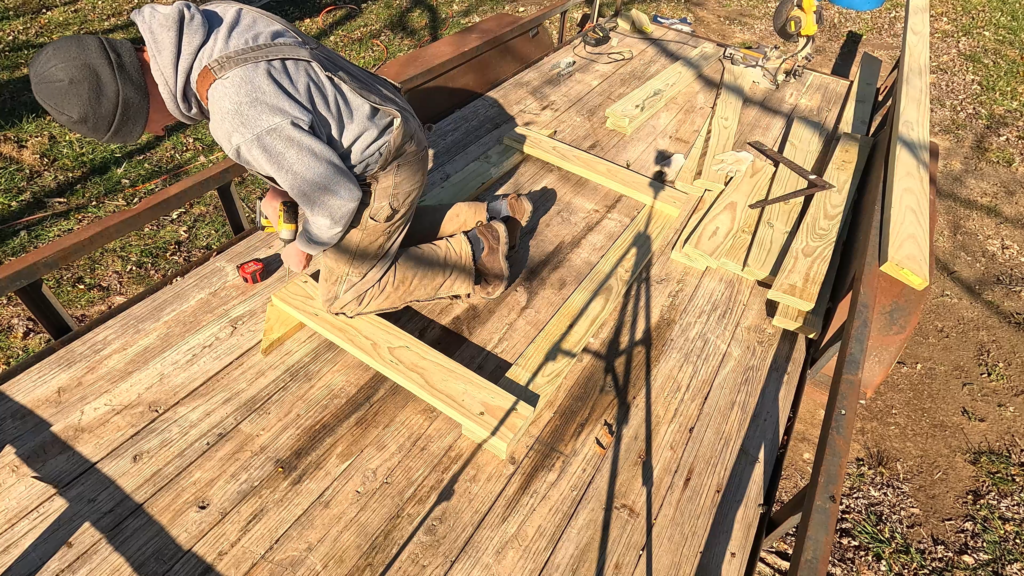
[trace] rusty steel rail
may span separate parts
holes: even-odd
[[[24,255],[0,265],[0,296],[13,292],[55,341],[68,335],[78,328],[72,318],[56,299],[42,281],[42,277],[130,233],[141,229],[150,223],[211,191],[216,190],[223,206],[232,230],[236,236],[249,227],[232,182],[236,178],[245,174],[247,169],[230,160],[226,160],[155,193],[132,208],[120,211],[87,225]]]
[[[424,84],[448,72],[518,36],[529,33],[549,19],[564,13],[584,0],[564,0],[547,6],[532,14],[516,24],[508,28],[490,36],[475,44],[462,47],[457,51],[447,55],[447,59],[431,62],[426,56],[419,64],[417,71],[406,75],[400,79],[390,78],[402,86],[404,91],[416,86]]]

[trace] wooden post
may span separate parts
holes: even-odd
[[[52,338],[56,340],[72,332],[78,326],[40,278],[24,286],[13,291],[32,315],[43,327]]]
[[[222,205],[233,235],[237,236],[242,233],[250,227],[250,225],[245,215],[242,203],[238,196],[233,181],[220,185],[216,190]]]

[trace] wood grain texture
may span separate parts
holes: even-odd
[[[667,213],[674,218],[681,210],[692,205],[690,194],[697,193],[688,189],[682,191],[653,180],[633,171],[528,129],[519,127],[505,138],[506,144],[545,161],[591,180]]]
[[[333,315],[325,311],[320,303],[317,283],[307,276],[300,276],[283,289],[273,294],[272,301],[279,307],[381,373],[415,394],[470,430],[477,441],[484,439],[486,448],[503,459],[509,442],[533,411],[530,406],[378,316],[368,315],[351,318]]]
[[[706,118],[697,136],[689,150],[684,163],[676,179],[675,184],[677,187],[681,184],[693,184],[696,177],[700,159],[710,126],[713,114],[713,107],[708,113]]]
[[[844,133],[840,139],[824,176],[825,180],[833,184],[835,188],[815,194],[806,213],[772,287],[767,298],[809,312],[815,305],[824,284],[844,218],[848,211],[870,151],[872,141],[870,137]]]
[[[635,567],[634,575],[644,575],[653,567],[653,574],[742,574],[757,525],[756,519],[765,488],[763,481],[774,462],[793,396],[802,359],[795,335],[772,328],[763,308],[765,289],[755,287],[742,318],[727,347],[717,375],[702,408],[655,520],[647,549],[655,552]]]
[[[716,163],[715,156],[733,150],[737,129],[746,91],[752,83],[751,69],[725,63],[720,91],[716,101],[707,150],[700,178],[694,182],[696,186],[720,191],[724,189],[729,176],[714,171],[711,166]]]
[[[697,260],[701,260],[711,267],[717,267],[717,263],[728,247],[732,237],[741,226],[750,203],[764,198],[775,169],[771,164],[756,159],[742,174],[735,176],[709,211],[684,247],[684,251]]]
[[[906,4],[905,32],[894,104],[893,124],[895,128],[892,137],[884,198],[880,261],[882,270],[919,291],[930,284],[930,230],[929,153],[930,129],[929,0],[908,0]]]
[[[838,123],[837,134],[851,133],[867,137],[870,128],[881,69],[882,60],[867,52],[862,54],[857,73],[851,85],[843,108],[843,112]]]
[[[100,531],[112,529],[231,431],[254,411],[283,390],[291,390],[295,377],[315,380],[341,359],[343,352],[309,331],[285,343],[276,353],[277,362],[267,367],[255,347],[177,404],[163,411],[152,423],[98,462],[95,466],[62,487],[60,493],[42,501],[11,528],[0,533],[0,568],[19,575],[41,568],[44,562],[35,554],[26,555],[15,565],[15,559],[30,547],[61,550],[50,562],[51,568],[66,566],[103,536],[95,531],[84,532],[69,546],[63,546],[87,521]],[[294,362],[302,362],[302,370],[295,371]]]
[[[339,350],[304,360],[319,370],[319,374],[301,370],[302,363],[288,366],[287,387],[212,445],[205,453],[146,501],[144,505],[102,534],[94,530],[80,530],[60,552],[60,558],[46,564],[40,575],[51,576],[60,573],[126,576],[137,574],[163,574],[236,507],[276,474],[298,482],[316,461],[338,470],[365,446],[388,421],[397,417],[415,397],[397,386],[366,385],[353,381],[353,376],[363,368],[361,362]]]
[[[465,201],[473,198],[522,162],[526,155],[522,152],[500,143],[485,152],[463,169],[450,177],[439,186],[425,191],[419,203],[425,205],[450,204]]]
[[[645,266],[652,254],[652,246],[669,227],[673,220],[667,213],[646,208],[639,213],[578,288],[573,293],[509,370],[501,382],[506,385],[526,387],[540,396],[541,402],[557,388],[591,336],[619,302],[624,292]]]
[[[662,313],[668,334],[657,331],[655,338],[665,338],[672,343],[656,361],[649,379],[642,373],[636,375],[635,396],[628,396],[629,413],[610,421],[618,423],[609,451],[619,457],[604,459],[586,488],[546,565],[543,574],[630,574],[636,565],[638,552],[645,547],[650,522],[664,513],[662,504],[682,453],[690,441],[704,402],[716,377],[718,366],[743,315],[753,284],[717,270],[703,274],[687,301]]]
[[[684,250],[685,244],[699,225],[709,209],[712,207],[720,194],[720,192],[712,190],[706,190],[697,203],[692,215],[686,222],[672,250],[672,259],[690,266],[699,270],[705,270],[708,266],[703,260],[694,258]]]
[[[772,281],[778,269],[778,262],[796,224],[804,199],[800,198],[767,206],[761,210],[760,221],[752,239],[743,271],[745,275],[768,282]],[[828,133],[821,121],[806,117],[795,117],[783,150],[786,157],[807,169],[811,169]],[[784,166],[779,166],[768,197],[775,197],[805,187],[806,181]]]
[[[607,127],[629,135],[667,103],[674,98],[706,69],[720,59],[721,49],[710,43],[705,43],[700,48],[686,55],[620,101],[606,110]]]
[[[235,263],[272,253],[278,241],[270,235],[255,235],[147,299],[145,306],[136,306],[2,386],[7,400],[0,409],[0,432],[16,450],[3,451],[0,457],[5,472],[0,478],[0,531],[8,528],[55,492],[53,486],[64,486],[158,418],[162,409],[176,404],[212,376],[227,367],[258,342],[263,320],[262,313],[270,293],[284,282],[283,276],[272,277],[254,287],[239,282]]]
[[[263,336],[260,347],[261,354],[265,356],[297,333],[303,326],[302,322],[286,312],[272,302],[267,305]]]

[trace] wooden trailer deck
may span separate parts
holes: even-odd
[[[6,447],[0,455],[0,562],[6,574],[436,574],[737,574],[743,571],[753,542],[764,489],[794,395],[804,350],[796,335],[771,326],[765,287],[720,268],[701,271],[670,260],[671,249],[688,216],[639,218],[643,204],[537,159],[528,157],[487,193],[529,192],[538,210],[511,265],[516,279],[501,300],[428,303],[387,315],[387,319],[494,383],[499,381],[589,274],[601,282],[560,334],[544,333],[549,352],[524,387],[550,369],[569,371],[551,399],[537,408],[522,439],[503,461],[463,434],[460,425],[306,327],[264,358],[258,351],[270,294],[286,285],[283,272],[254,287],[239,282],[234,264],[276,250],[272,235],[255,234],[0,388],[0,428]],[[557,131],[554,138],[650,176],[661,151],[687,152],[713,106],[722,70],[718,63],[629,136],[605,127],[605,110],[701,42],[688,36],[657,29],[657,41],[619,36],[618,50],[633,50],[632,60],[610,63],[577,47],[575,72],[560,81],[550,65],[574,54],[567,46],[439,124],[431,135],[433,168],[428,197],[436,200],[443,181],[495,146],[514,125]],[[754,87],[741,110],[736,140],[776,143],[794,112],[834,124],[849,82],[809,71],[801,80],[775,91]],[[642,227],[607,270],[593,270],[629,226]],[[576,355],[574,326],[597,319],[601,324]]]

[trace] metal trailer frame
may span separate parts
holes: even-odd
[[[806,358],[787,425],[765,495],[756,539],[748,560],[747,573],[752,574],[761,551],[794,527],[799,529],[789,574],[826,574],[857,411],[861,398],[870,395],[885,377],[917,325],[926,296],[881,273],[878,261],[882,198],[889,141],[889,111],[899,62],[880,87],[875,107],[875,144],[855,202],[848,234],[837,254],[841,261],[825,324],[830,327],[815,339],[808,339]],[[133,208],[117,212],[0,266],[0,296],[14,292],[56,341],[0,376],[1,385],[255,232],[243,211],[232,181],[246,174],[245,168],[228,159],[152,195]],[[78,327],[41,280],[43,276],[181,207],[212,190],[216,190],[235,238],[83,326]],[[579,37],[569,33],[568,11],[584,0],[562,0],[523,18],[499,14],[385,64],[378,72],[398,83],[411,102],[419,91],[448,90],[448,109],[419,110],[425,121],[436,121]],[[810,377],[831,375],[829,395],[810,480],[803,489],[772,514],[791,431]],[[931,160],[933,234],[938,148],[933,142]],[[555,42],[543,26],[546,21],[558,17]],[[621,11],[622,1],[617,0],[613,18]]]

